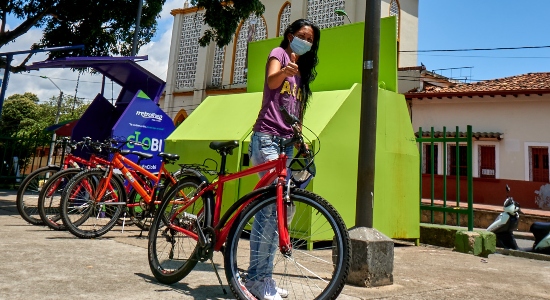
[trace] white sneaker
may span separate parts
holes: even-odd
[[[274,280],[270,278],[265,278],[260,281],[249,281],[245,283],[246,288],[259,300],[280,300],[284,297],[288,297],[288,291],[276,287],[276,284]]]

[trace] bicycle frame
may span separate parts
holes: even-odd
[[[89,160],[83,159],[79,157],[70,154],[69,153],[65,159],[63,170],[67,169],[69,165],[73,165],[73,162],[82,164],[83,165],[89,167],[95,167],[101,164],[108,164],[110,163],[106,160],[93,154],[91,156]],[[46,196],[51,197],[53,193],[54,192],[58,189],[59,185],[61,182],[59,181],[51,187]]]
[[[256,199],[259,195],[253,197],[240,204],[236,210],[228,210],[222,219],[226,219],[227,216],[234,215],[226,222],[220,225],[220,218],[222,203],[223,188],[225,183],[237,179],[264,171],[268,171],[260,180],[255,187],[254,190],[270,185],[276,180],[276,188],[277,200],[276,200],[278,220],[279,242],[280,250],[286,252],[291,250],[290,237],[288,233],[286,218],[286,212],[283,205],[284,188],[287,174],[287,169],[286,165],[287,159],[287,154],[281,153],[277,159],[254,166],[246,170],[230,174],[219,174],[218,180],[210,184],[200,191],[175,213],[171,216],[170,228],[183,233],[191,237],[196,240],[199,240],[198,234],[180,227],[171,226],[173,219],[207,192],[211,191],[215,192],[216,198],[212,225],[215,230],[217,238],[214,247],[214,251],[220,251],[226,239],[230,229],[238,216],[248,204]]]
[[[153,201],[156,189],[152,189],[148,192],[139,181],[140,179],[136,174],[136,169],[141,174],[153,181],[153,187],[157,186],[165,173],[174,185],[176,182],[171,173],[166,170],[164,160],[161,164],[160,170],[157,175],[154,174],[143,168],[118,152],[115,152],[112,160],[111,160],[107,174],[102,180],[106,180],[106,182],[110,182],[113,172],[113,168],[119,169],[121,171],[123,176],[148,205]],[[97,196],[103,196],[108,186],[102,185],[104,187],[99,190]],[[129,207],[139,206],[139,203],[131,204],[127,203],[128,208]],[[161,201],[154,201],[155,204],[159,204]],[[96,199],[101,199],[101,197],[97,197]],[[128,167],[132,169],[131,171]]]

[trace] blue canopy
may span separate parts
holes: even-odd
[[[148,60],[148,56],[136,56],[134,57],[70,57],[36,62],[26,68],[29,70],[37,70],[43,68],[91,68],[120,85],[122,89],[117,99],[117,104],[127,103],[132,100],[138,90],[142,90],[154,103],[158,103],[160,97],[164,89],[165,82],[136,63],[136,61]]]

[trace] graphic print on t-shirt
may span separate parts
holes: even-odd
[[[300,104],[302,96],[301,90],[296,83],[292,83],[287,80],[285,80],[282,85],[280,93],[280,105],[286,108],[288,112],[295,116],[299,117],[300,109]]]

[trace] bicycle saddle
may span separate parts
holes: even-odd
[[[152,154],[136,151],[125,150],[127,149],[123,150],[121,150],[120,153],[121,155],[125,156],[129,154],[133,154],[138,156],[141,159],[149,159],[153,157],[153,155]]]
[[[162,152],[158,154],[158,156],[168,161],[174,161],[179,159],[179,155],[178,154],[174,154]]]
[[[238,147],[240,143],[236,140],[232,140],[230,141],[214,141],[210,143],[209,147],[212,149],[220,152],[232,154],[233,149]]]

